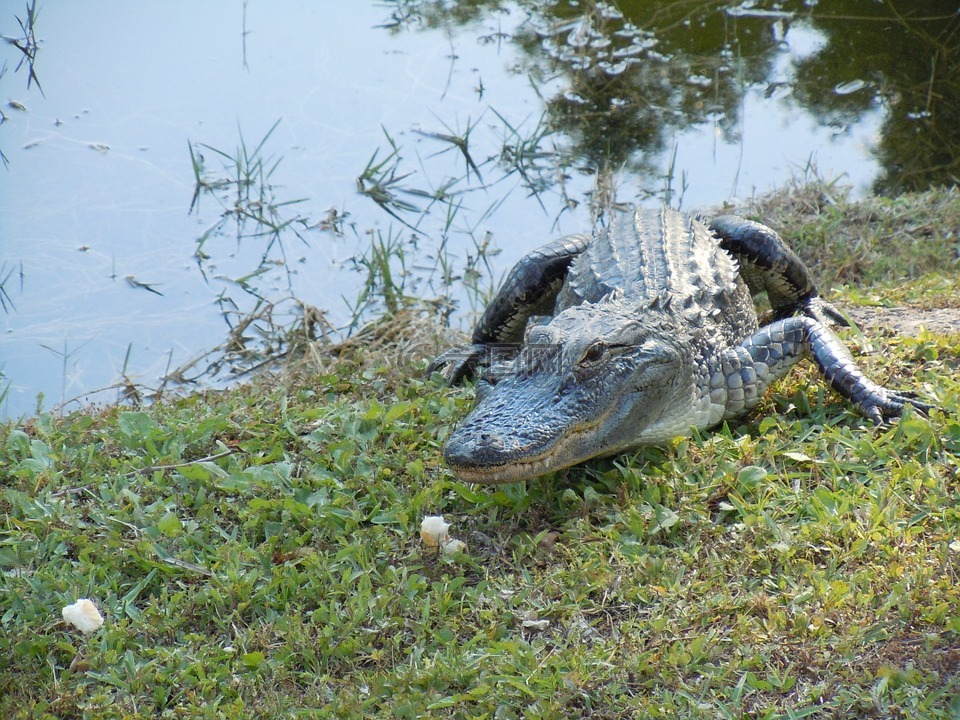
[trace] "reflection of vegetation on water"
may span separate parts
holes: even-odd
[[[619,10],[599,1],[579,8],[572,3],[556,4],[554,16],[517,38],[529,59],[531,72],[539,78],[563,77],[562,90],[548,100],[547,106],[555,124],[573,138],[577,151],[591,169],[599,172],[624,167],[641,176],[656,177],[658,157],[668,146],[671,135],[693,124],[712,121],[728,139],[734,139],[743,84],[758,81],[768,73],[775,41],[763,34],[745,36],[745,47],[733,49],[724,17],[715,13],[692,21],[688,6],[675,4],[659,9],[646,4],[623,4]],[[670,203],[669,183],[663,198]]]
[[[955,183],[960,176],[960,18],[955,0],[929,0],[921,4],[911,0],[889,0],[883,3],[865,3],[854,0],[834,0],[811,13],[810,21],[825,38],[824,46],[817,53],[802,61],[797,68],[793,96],[822,122],[852,122],[881,104],[887,109],[876,152],[884,172],[876,183],[876,191],[887,193],[925,188],[933,185]]]
[[[793,102],[839,132],[879,108],[886,111],[876,152],[883,169],[876,190],[889,193],[955,181],[960,174],[960,80],[960,20],[954,0],[932,0],[921,7],[909,0],[872,3],[844,0],[829,3],[789,2],[722,3],[711,0],[624,0],[614,3],[597,0],[521,0],[517,4],[530,17],[511,39],[525,53],[527,73],[553,93],[545,99],[553,126],[569,135],[579,162],[594,171],[623,167],[646,176],[656,175],[657,156],[669,147],[670,136],[693,124],[713,122],[727,140],[736,140],[744,94],[750,89],[761,91],[770,101]],[[395,0],[391,27],[467,24],[515,5],[497,0]],[[782,62],[783,45],[794,29],[803,29],[817,37],[817,48],[785,69]]]

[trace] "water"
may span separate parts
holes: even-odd
[[[44,3],[34,26],[40,43],[34,67],[42,95],[10,43],[0,50],[8,70],[0,79],[5,105],[0,146],[10,165],[0,172],[0,282],[4,279],[0,368],[8,388],[0,413],[16,417],[42,407],[116,400],[121,376],[147,393],[166,374],[226,339],[225,310],[252,302],[235,280],[267,267],[251,284],[286,317],[296,314],[291,296],[323,310],[332,326],[347,325],[364,276],[349,270],[349,260],[378,236],[399,244],[422,277],[436,264],[440,244],[459,271],[489,239],[503,251],[490,259],[497,278],[524,252],[558,234],[584,230],[614,185],[618,199],[699,208],[782,186],[814,162],[821,177],[841,177],[858,192],[921,187],[956,175],[956,130],[960,104],[956,84],[956,12],[950,3],[924,3],[926,16],[905,27],[886,19],[832,20],[801,3],[714,5],[678,14],[676,3],[620,2],[618,11],[603,3],[393,2],[124,2]],[[230,155],[255,148],[276,123],[263,145],[270,196],[280,205],[279,218],[294,221],[264,262],[256,224],[217,223],[233,205],[233,186],[199,197],[199,208],[189,213],[196,185],[189,147],[203,156],[208,180],[227,179]],[[356,189],[367,164],[389,158],[396,145],[392,215]],[[20,4],[0,6],[0,34],[20,38]],[[857,17],[864,9],[853,1],[830,3],[834,14]],[[444,289],[437,273],[412,289],[427,296]],[[441,135],[468,138],[468,156]],[[208,357],[186,372],[194,376],[207,366]],[[200,237],[205,261],[195,258]]]

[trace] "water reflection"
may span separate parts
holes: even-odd
[[[799,107],[839,134],[880,108],[885,112],[874,152],[883,168],[874,189],[887,194],[955,182],[960,173],[960,17],[955,0],[891,0],[869,3],[858,0],[723,3],[699,0],[622,0],[617,3],[565,0],[554,2],[519,2],[530,18],[511,39],[524,51],[526,71],[545,84],[560,78],[562,87],[545,100],[553,123],[571,137],[571,163],[585,163],[593,170],[624,167],[648,176],[655,171],[657,158],[677,131],[695,124],[712,123],[725,140],[736,140],[747,88],[762,88],[767,99]],[[454,3],[437,0],[395,2],[394,25],[419,23],[427,27],[472,23],[485,13],[502,12],[513,4],[492,0],[476,0]],[[811,46],[783,63],[785,43]]]
[[[889,194],[956,182],[960,175],[960,14],[953,0],[928,0],[920,4],[912,0],[889,0],[883,3],[865,3],[854,0],[836,0],[810,13],[809,20],[825,36],[822,49],[798,65],[794,90],[795,99],[824,123],[855,123],[864,113],[879,105],[887,108],[876,152],[884,172],[875,183],[875,191]]]

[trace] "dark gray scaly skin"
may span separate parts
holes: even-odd
[[[821,299],[803,263],[771,228],[733,216],[718,217],[709,225],[669,209],[641,210],[616,216],[610,226],[592,238],[578,234],[551,243],[521,258],[481,318],[468,348],[444,352],[428,369],[443,369],[454,384],[481,371],[477,405],[448,440],[443,455],[458,479],[487,483],[516,482],[640,445],[656,444],[743,414],[756,406],[766,389],[803,357],[810,357],[832,387],[875,423],[900,415],[906,403],[924,411],[932,407],[908,395],[887,390],[865,376],[828,322],[844,322],[840,313]],[[775,319],[760,328],[751,295],[766,291]],[[537,315],[551,315],[546,322],[537,322]]]
[[[487,365],[482,360],[495,347],[502,347],[509,355],[516,355],[517,347],[523,338],[527,320],[531,317],[552,313],[557,295],[565,282],[571,262],[590,245],[591,237],[584,235],[572,235],[551,242],[530,252],[519,260],[503,283],[501,289],[486,308],[472,335],[472,345],[467,348],[451,350],[437,358],[430,366],[430,371],[448,363],[447,380],[452,386],[472,375],[478,365]]]

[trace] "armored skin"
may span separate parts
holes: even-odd
[[[477,405],[449,438],[443,457],[459,480],[501,484],[528,479],[589,460],[707,428],[753,409],[769,386],[804,356],[811,359],[832,387],[875,423],[900,415],[906,403],[925,411],[931,407],[907,394],[889,391],[866,377],[828,323],[843,322],[841,314],[820,298],[804,264],[770,227],[734,216],[722,216],[709,224],[667,208],[620,213],[596,236],[574,235],[550,243],[519,260],[477,324],[469,347],[445,352],[428,369],[443,371],[451,385],[480,373]],[[766,292],[774,312],[773,321],[760,327],[751,295]]]

